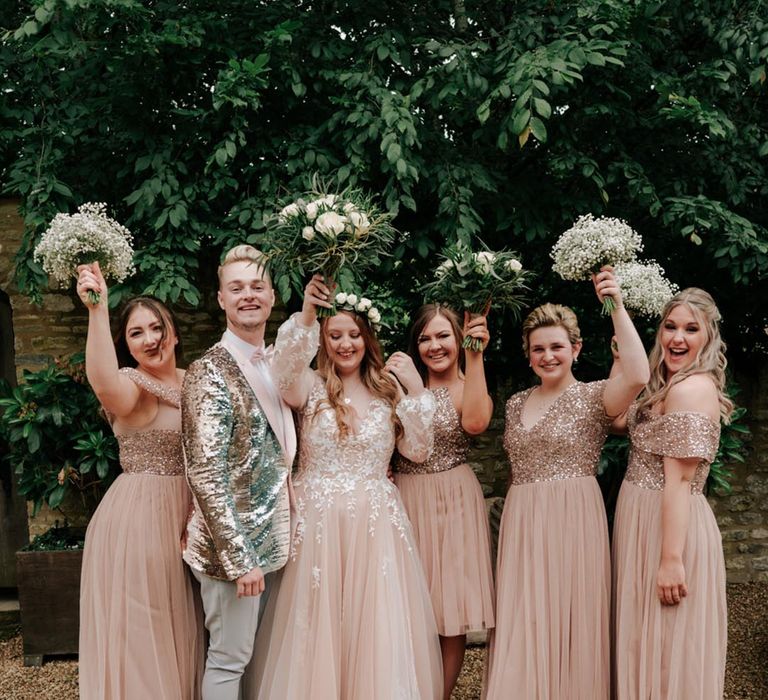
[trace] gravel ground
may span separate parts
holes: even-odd
[[[724,698],[728,700],[768,700],[768,583],[748,583],[728,585],[729,625],[729,641]],[[0,642],[0,699],[5,700],[77,700],[77,662],[72,660],[48,661],[41,668],[25,668],[22,664],[22,651],[21,638],[17,636],[8,641]],[[485,647],[468,648],[462,673],[453,696],[454,700],[479,700],[485,653]]]

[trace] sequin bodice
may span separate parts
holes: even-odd
[[[533,388],[514,394],[507,403],[504,444],[510,463],[512,484],[517,485],[534,482],[553,481],[595,475],[602,447],[606,438],[610,420],[605,414],[602,398],[605,381],[588,383],[577,382],[568,387],[529,430],[521,423],[521,411]]]
[[[436,405],[433,425],[435,449],[429,459],[420,464],[410,461],[398,453],[395,460],[395,470],[401,473],[420,474],[437,473],[450,470],[466,462],[471,442],[470,436],[462,429],[461,422],[447,387],[442,387],[432,391]]]
[[[663,460],[664,456],[682,459],[687,458],[700,458],[691,486],[691,494],[701,494],[705,485],[710,465],[716,454],[719,445],[720,425],[704,414],[692,412],[676,412],[660,415],[645,411],[638,413],[636,402],[630,408],[627,419],[631,448],[625,480],[646,489],[662,490],[664,486],[664,475]]]
[[[124,368],[119,370],[140,387],[159,399],[157,413],[150,423],[140,428],[136,428],[124,425],[119,418],[114,420],[113,429],[118,442],[121,467],[125,473],[139,473],[163,476],[176,476],[184,474],[184,468],[181,435],[181,418],[180,409],[181,391],[167,386],[155,381],[133,368]]]

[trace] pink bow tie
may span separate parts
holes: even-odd
[[[270,361],[272,357],[274,350],[274,346],[270,346],[267,348],[261,347],[256,349],[252,354],[249,361],[253,364],[263,361]]]

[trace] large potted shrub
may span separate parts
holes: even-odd
[[[0,382],[0,442],[5,442],[7,449],[0,457],[1,467],[15,471],[19,491],[32,506],[33,516],[45,505],[59,517],[54,528],[34,539],[30,545],[17,553],[17,573],[25,665],[40,665],[44,654],[76,653],[78,643],[79,587],[84,529],[68,526],[74,516],[88,516],[94,511],[107,487],[119,472],[116,441],[86,380],[82,353],[68,359],[53,361],[47,368],[34,372],[25,370],[22,382],[15,388]]]

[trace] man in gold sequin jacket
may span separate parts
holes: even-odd
[[[241,677],[252,654],[265,575],[283,566],[288,558],[290,535],[289,476],[296,449],[296,438],[291,411],[282,401],[270,374],[269,351],[264,348],[264,331],[274,303],[274,293],[267,272],[257,264],[260,252],[243,244],[228,251],[219,270],[219,303],[226,315],[227,328],[221,340],[189,367],[184,381],[182,403],[183,436],[187,478],[194,498],[194,511],[187,526],[187,543],[184,558],[199,581],[210,639],[203,684],[203,700],[238,700]]]

